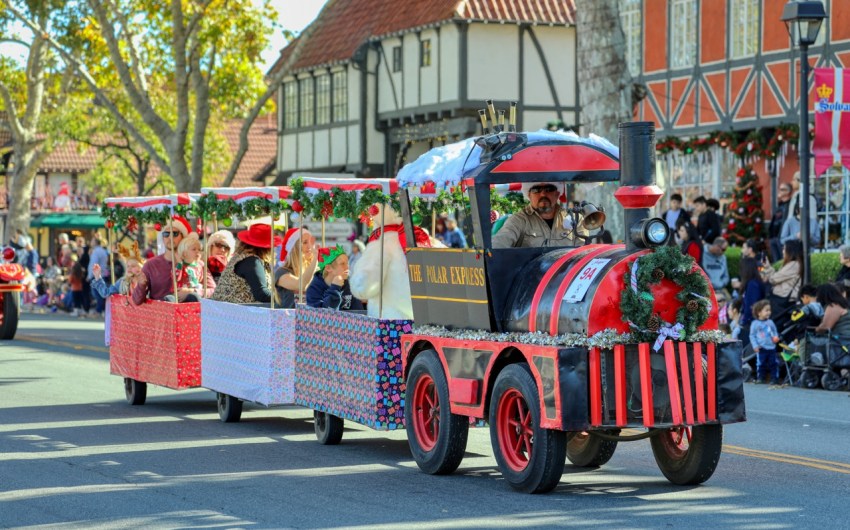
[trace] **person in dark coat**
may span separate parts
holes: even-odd
[[[777,187],[777,206],[773,213],[769,227],[768,232],[770,240],[769,247],[772,262],[778,261],[782,256],[782,246],[781,238],[782,228],[788,216],[790,200],[792,192],[791,184],[783,183]]]
[[[712,244],[715,238],[721,234],[721,219],[717,211],[720,207],[719,202],[715,199],[703,199],[704,205],[701,209],[697,224],[697,230],[702,240],[708,244]]]

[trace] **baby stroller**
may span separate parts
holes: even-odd
[[[817,334],[812,331],[807,331],[805,338],[804,345],[800,352],[800,362],[802,367],[801,380],[802,387],[815,388],[820,384],[825,390],[840,390],[850,387],[850,338],[829,334]]]

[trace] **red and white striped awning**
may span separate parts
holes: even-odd
[[[367,190],[377,190],[382,192],[387,195],[391,195],[397,192],[399,188],[397,181],[395,179],[381,178],[374,178],[370,179],[360,178],[335,178],[303,176],[304,190],[308,194],[313,195],[321,191],[331,192],[335,187],[347,192],[361,192]]]
[[[261,198],[273,202],[285,201],[291,204],[293,202],[291,198],[292,191],[290,187],[286,186],[275,186],[277,187],[215,188],[202,188],[201,193],[203,195],[214,194],[218,200],[234,200],[237,204],[241,204],[250,200]]]
[[[129,208],[141,211],[169,208],[173,210],[177,206],[188,206],[196,202],[200,195],[187,193],[179,193],[170,195],[139,197],[128,197],[108,198],[104,201],[108,208],[116,208],[118,207]]]

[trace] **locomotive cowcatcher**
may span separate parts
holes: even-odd
[[[629,340],[643,324],[621,309],[630,274],[639,277],[637,260],[665,246],[670,233],[664,220],[649,217],[649,210],[664,193],[655,185],[655,137],[652,122],[621,123],[619,153],[568,137],[533,142],[526,133],[500,132],[480,138],[481,162],[462,176],[470,202],[475,244],[473,249],[407,248],[407,256],[414,312],[415,332],[401,337],[407,387],[405,419],[411,451],[421,470],[433,474],[451,473],[461,464],[471,419],[487,421],[498,467],[512,488],[527,492],[546,492],[557,486],[566,459],[576,466],[597,467],[611,459],[618,442],[649,438],[656,462],[667,479],[676,484],[699,484],[711,478],[722,450],[722,424],[745,421],[740,342],[718,341],[718,307],[709,283],[704,296],[694,295],[694,305],[708,311],[695,333],[685,337],[681,324],[683,283],[678,275],[704,275],[697,265],[689,262],[688,270],[667,270],[667,276],[652,282],[643,302],[651,305],[658,340]],[[492,248],[490,196],[492,185],[511,183],[588,183],[621,181],[615,196],[625,209],[625,244],[591,244],[588,237],[567,248]],[[415,241],[408,191],[400,193],[407,241]]]

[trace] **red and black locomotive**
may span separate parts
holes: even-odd
[[[706,481],[714,471],[722,449],[722,424],[745,421],[740,343],[719,341],[717,304],[709,284],[702,294],[683,291],[705,275],[692,261],[683,269],[659,267],[652,280],[641,283],[643,299],[634,315],[625,314],[624,298],[637,282],[628,278],[647,278],[635,260],[675,250],[665,246],[670,233],[663,219],[649,218],[649,210],[663,194],[655,184],[654,128],[650,122],[620,124],[620,156],[587,143],[565,139],[531,143],[525,134],[503,132],[483,137],[481,164],[463,176],[471,205],[476,249],[409,248],[407,255],[416,331],[401,338],[407,385],[405,416],[411,450],[421,470],[436,474],[453,472],[463,459],[470,417],[489,422],[493,448],[501,471],[513,488],[530,492],[550,491],[560,480],[565,458],[579,466],[600,466],[611,458],[618,442],[649,437],[658,466],[669,480],[680,485]],[[615,196],[625,209],[625,244],[592,244],[588,238],[569,248],[492,248],[490,196],[491,185],[545,181],[563,183],[608,182],[621,181]],[[401,205],[406,221],[407,241],[414,241],[409,198],[403,191]],[[703,311],[702,318],[682,327],[682,315],[694,310]],[[637,318],[637,313],[649,315],[650,324]]]

